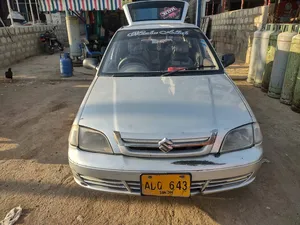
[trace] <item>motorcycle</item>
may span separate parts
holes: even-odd
[[[105,49],[104,45],[103,47],[101,41],[99,41],[97,35],[91,35],[89,42],[87,39],[83,39],[82,44],[82,48],[84,60],[86,58],[98,58],[99,62],[100,61],[102,57],[105,50]]]
[[[54,54],[56,48],[57,49],[63,52],[64,48],[64,47],[61,42],[59,42],[55,33],[57,26],[55,26],[50,30],[48,30],[44,33],[40,35],[40,41],[43,43],[44,51],[49,54]]]

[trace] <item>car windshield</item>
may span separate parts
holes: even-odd
[[[148,29],[144,30],[124,30],[117,32],[101,63],[100,72],[101,75],[125,75],[129,73],[132,75],[139,76],[150,74],[155,75],[159,75],[173,71],[182,73],[194,71],[206,71],[219,70],[219,66],[213,54],[209,45],[201,32],[197,29]]]

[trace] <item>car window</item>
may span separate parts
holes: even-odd
[[[153,30],[125,30],[117,32],[110,45],[102,61],[100,69],[101,74],[131,73],[164,72],[180,69],[189,71],[192,70],[219,70],[218,64],[208,44],[200,31],[196,29],[155,29]]]

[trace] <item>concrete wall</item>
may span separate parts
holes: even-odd
[[[211,39],[213,40],[213,44],[216,49],[218,53],[222,54],[227,53],[234,53],[237,60],[245,63],[249,63],[254,32],[260,27],[267,22],[268,10],[268,6],[262,6],[254,8],[232,11],[210,16],[212,21],[211,34]]]
[[[34,56],[42,53],[42,50],[40,46],[40,42],[39,38],[40,34],[53,27],[52,25],[37,25],[33,26],[24,27],[26,26],[18,27],[0,28],[0,67],[6,67],[18,61],[22,60],[31,56]],[[56,30],[56,34],[59,40],[63,43],[67,43],[68,41],[66,29],[66,26],[63,24],[58,26]],[[6,29],[12,34],[12,40],[9,36]]]

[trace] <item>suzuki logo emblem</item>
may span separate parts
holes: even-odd
[[[173,142],[170,140],[166,138],[162,139],[162,140],[158,142],[159,148],[160,150],[166,153],[172,150],[173,148]]]

